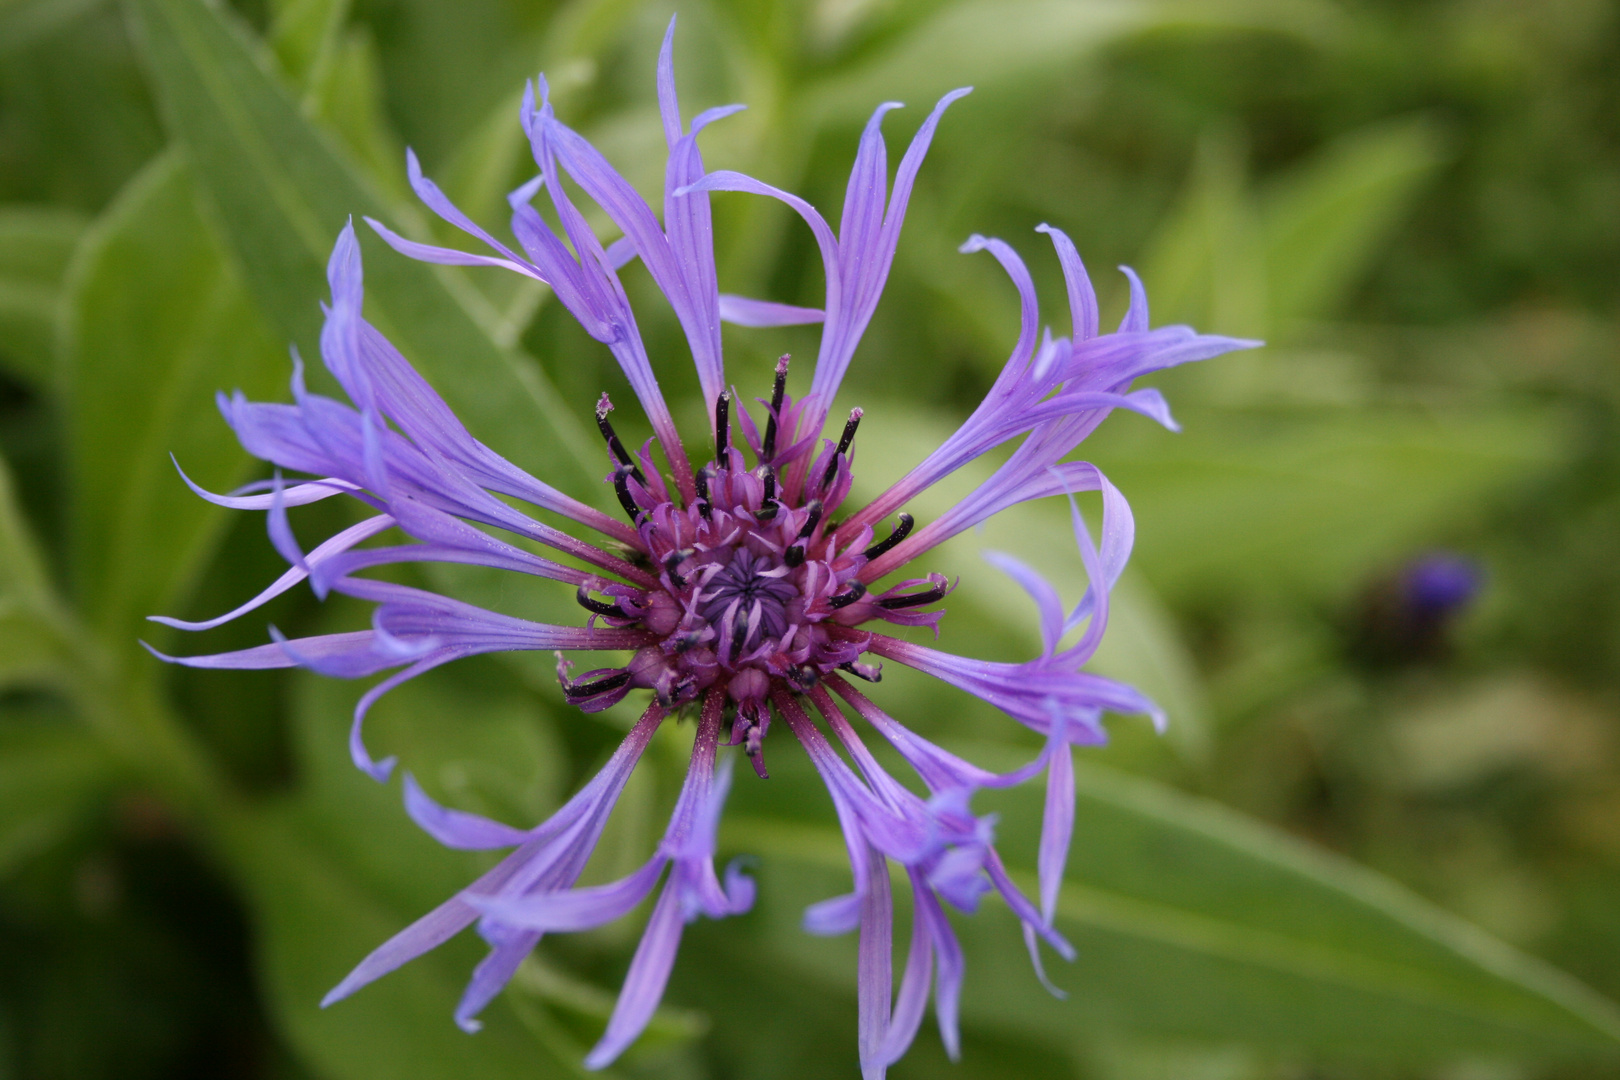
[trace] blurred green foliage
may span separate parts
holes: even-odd
[[[954,253],[968,232],[1000,234],[1022,250],[1057,313],[1061,281],[1033,225],[1047,220],[1075,236],[1111,312],[1123,308],[1122,260],[1143,271],[1158,321],[1266,338],[1271,346],[1161,377],[1185,433],[1116,417],[1085,448],[1133,500],[1140,541],[1097,666],[1148,689],[1174,718],[1165,739],[1128,722],[1080,764],[1077,839],[1059,914],[1081,957],[1054,973],[1068,1000],[1043,994],[1002,909],[959,921],[969,958],[964,1061],[952,1066],[925,1031],[895,1076],[1217,1080],[1598,1077],[1620,1054],[1620,566],[1620,144],[1620,8],[1609,2],[1170,0],[702,0],[681,6],[676,65],[686,112],[735,100],[751,107],[705,135],[709,166],[744,169],[836,212],[860,123],[879,100],[904,100],[894,138],[944,89],[977,86],[947,117],[918,185],[891,283],[847,384],[867,412],[859,482],[874,490],[949,431],[990,383],[1016,331],[1016,297],[990,261]],[[408,199],[403,146],[486,225],[531,168],[515,116],[521,81],[544,68],[560,108],[646,192],[657,192],[664,153],[652,95],[653,56],[673,5],[629,0],[0,1],[0,1078],[570,1076],[604,1024],[638,928],[629,924],[545,944],[471,1037],[449,1015],[479,946],[462,939],[323,1013],[317,1000],[364,952],[477,874],[481,858],[438,848],[346,760],[343,729],[358,688],[293,673],[224,674],[163,668],[136,644],[197,650],[143,615],[215,615],[280,572],[255,515],[228,515],[189,496],[168,459],[216,490],[258,475],[213,410],[215,388],[282,395],[288,343],[314,357],[325,253],[347,215],[373,214],[418,237],[456,242]],[[665,1007],[616,1077],[854,1077],[853,943],[804,938],[798,912],[848,880],[834,822],[812,771],[784,746],[769,783],[739,782],[721,843],[759,857],[760,904],[748,917],[692,928]],[[487,442],[565,490],[603,500],[587,408],[621,376],[539,285],[402,260],[363,233],[370,314]],[[553,810],[612,747],[624,718],[566,710],[543,659],[467,661],[384,699],[373,735],[444,801],[524,825]],[[1032,506],[940,552],[936,568],[962,579],[943,630],[950,648],[1011,660],[1038,647],[1025,603],[977,557],[985,545],[1017,551],[1073,596],[1083,586],[1061,508]],[[815,247],[787,211],[763,200],[721,195],[714,203],[725,289],[819,305]],[[881,689],[899,718],[990,765],[1020,761],[1030,747],[995,710],[896,670]],[[1406,633],[1388,599],[1412,557],[1438,547],[1472,555],[1489,575],[1478,604],[1425,638]],[[667,729],[627,791],[589,876],[600,881],[642,858],[675,794],[684,732]],[[641,272],[626,277],[662,381],[689,419],[702,415],[677,326]],[[211,649],[258,644],[267,620],[291,633],[360,625],[359,606],[297,593],[208,637]],[[570,619],[568,598],[474,571],[412,579],[520,614]],[[813,350],[813,331],[726,329],[731,379],[765,386],[774,356]],[[1033,867],[1038,791],[987,797],[1015,873]],[[318,504],[296,519],[306,536],[346,524],[342,507]]]

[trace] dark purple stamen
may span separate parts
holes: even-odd
[[[878,605],[887,610],[897,610],[925,605],[942,599],[948,590],[945,585],[934,585],[928,589],[915,593],[891,597],[877,601]]]
[[[806,664],[793,667],[786,672],[785,678],[790,685],[801,692],[807,692],[815,687],[820,679],[820,673],[814,666]]]
[[[863,414],[863,410],[857,407],[851,411],[836,449],[830,458],[822,478],[821,487],[823,491],[830,487],[837,473],[839,458],[846,454],[851,446]]]
[[[715,428],[716,462],[725,465],[726,452],[729,447],[729,409],[731,396],[729,391],[723,391],[717,399],[715,413]]]
[[[716,471],[714,464],[710,463],[697,470],[695,477],[695,486],[697,495],[699,512],[705,520],[709,520],[711,509],[709,483]]]
[[[561,680],[565,695],[570,698],[591,697],[624,686],[632,677],[630,670],[622,670],[591,683],[571,682],[565,678]]]
[[[595,413],[597,425],[607,444],[611,455],[620,465],[629,467],[638,483],[645,484],[645,479],[631,456],[620,440],[607,417],[614,407],[605,392],[599,401]]]
[[[677,589],[684,588],[687,582],[678,572],[678,567],[695,553],[690,549],[680,549],[669,553],[663,561],[663,568],[669,574],[671,581]]]
[[[797,539],[804,540],[809,538],[819,523],[823,513],[823,503],[819,500],[813,500],[805,506],[807,516],[797,535]]]
[[[757,472],[763,482],[763,492],[761,508],[755,515],[756,519],[761,522],[766,522],[774,519],[778,511],[778,506],[775,500],[777,488],[777,480],[774,468],[768,464],[760,466]]]
[[[597,614],[617,618],[626,618],[625,612],[617,604],[597,600],[589,596],[586,587],[582,585],[576,592],[576,600],[584,608]]]
[[[850,661],[838,665],[840,669],[865,681],[872,683],[881,682],[881,665],[871,664],[854,661]]]
[[[852,581],[848,592],[833,596],[828,600],[829,608],[840,609],[849,606],[867,594],[867,587],[859,581]]]
[[[760,459],[762,463],[769,463],[774,456],[778,427],[778,417],[784,400],[787,371],[790,357],[786,353],[777,361],[772,396],[767,418],[767,423],[761,446]]]
[[[805,543],[820,522],[824,507],[820,500],[813,500],[806,506],[807,516],[797,535],[795,543],[783,552],[783,561],[789,566],[795,568],[803,564],[806,558]]]
[[[869,547],[863,554],[868,561],[873,560],[886,553],[905,539],[913,529],[915,522],[914,518],[906,513],[899,513],[898,518],[898,524],[889,537]]]
[[[633,476],[639,477],[639,472],[633,465],[622,464],[615,471],[613,481],[616,495],[621,505],[633,524],[639,525],[644,512],[637,504],[628,488],[628,479]]]

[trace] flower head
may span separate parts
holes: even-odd
[[[695,139],[725,108],[682,123],[671,70],[672,21],[657,69],[668,155],[663,220],[587,141],[556,119],[541,83],[525,97],[521,119],[540,173],[510,196],[516,251],[473,224],[408,157],[410,182],[427,206],[492,249],[483,255],[416,243],[370,223],[400,253],[432,262],[499,266],[542,281],[621,366],[655,437],[634,450],[619,439],[605,393],[594,408],[622,521],[528,475],[476,440],[399,352],[363,318],[360,249],[346,226],[332,253],[321,355],[350,402],[309,394],[295,365],[291,405],[220,397],[225,419],[255,456],[313,479],[206,499],[268,513],[270,537],[292,567],[256,599],[209,623],[161,622],[203,630],[251,610],[302,581],[375,603],[371,629],[293,640],[175,662],[217,668],[305,667],[342,678],[393,672],[364,695],[355,712],[350,745],[356,765],[383,781],[394,762],[373,760],[361,735],[366,710],[389,688],[458,657],[503,650],[554,650],[566,699],[589,712],[644,694],[646,708],[605,768],[555,815],[527,830],[437,805],[406,775],[406,810],[443,845],[514,850],[493,869],[373,952],[326,999],[332,1003],[475,923],[490,946],[455,1015],[466,1029],[544,933],[582,930],[623,916],[664,882],[612,1019],[586,1064],[605,1066],[637,1036],[660,999],[685,923],[748,910],[754,887],[734,866],[721,880],[714,867],[716,825],[732,774],[721,745],[737,745],[762,778],[784,726],[824,778],[848,845],[854,889],[805,913],[810,933],[860,932],[860,1053],[866,1075],[876,1077],[910,1045],[932,987],[941,1033],[954,1055],[963,961],[945,907],[971,912],[987,892],[997,892],[1023,922],[1033,957],[1038,939],[1069,955],[1052,919],[1074,814],[1070,744],[1103,741],[1103,712],[1158,713],[1135,689],[1081,671],[1104,633],[1109,591],[1126,563],[1134,534],[1128,504],[1093,465],[1063,460],[1114,407],[1172,422],[1157,392],[1129,388],[1137,376],[1253,344],[1176,327],[1150,329],[1144,290],[1130,271],[1131,305],[1117,333],[1099,333],[1096,298],[1072,242],[1044,224],[1066,278],[1072,317],[1069,337],[1041,334],[1033,284],[1021,258],[1003,241],[973,236],[962,250],[989,252],[1009,274],[1022,300],[1022,333],[988,397],[957,432],[867,506],[849,505],[860,408],[822,437],[842,379],[883,290],[913,182],[944,110],[967,90],[947,94],[923,122],[888,185],[881,105],[863,132],[837,232],[804,200],[736,172],[705,172]],[[1026,664],[980,662],[907,641],[889,628],[937,625],[953,584],[934,572],[893,578],[940,543],[1020,501],[1098,490],[1105,506],[1099,545],[1074,511],[1075,540],[1092,585],[1071,610],[1038,574],[1006,554],[988,556],[1036,599],[1045,649]],[[810,225],[826,266],[827,296],[822,310],[724,295],[717,288],[708,199],[714,191],[755,192],[785,201]],[[1045,749],[1025,769],[998,775],[964,761],[905,728],[855,686],[880,680],[882,659],[910,666],[978,696],[1045,736]],[[697,714],[689,776],[654,858],[622,881],[584,888],[576,883],[629,776],[660,724],[684,710]],[[403,561],[467,563],[550,579],[576,591],[580,625],[543,625],[361,574]],[[639,257],[675,311],[690,345],[711,424],[690,456],[667,408],[617,271]],[[751,325],[824,324],[812,382],[803,399],[788,395],[788,357],[752,411],[726,386],[719,321]],[[1038,904],[1011,882],[994,847],[994,820],[971,811],[975,791],[1018,783],[1048,773]],[[903,509],[921,492],[993,448],[1023,438],[1003,466],[953,508],[921,526]],[[287,508],[340,494],[366,504],[372,515],[305,553],[289,529]],[[917,915],[899,993],[892,994],[890,860],[910,879]],[[868,751],[857,723],[891,743],[928,791],[924,798],[895,781]],[[566,192],[565,175],[624,233],[604,246]],[[619,650],[619,664],[575,675],[565,652]],[[597,535],[584,540],[515,508],[518,502],[554,513]],[[564,234],[559,236],[531,203],[544,190]],[[499,537],[503,533],[550,550],[544,558]],[[394,528],[407,543],[361,546]]]

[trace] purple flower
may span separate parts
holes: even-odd
[[[174,662],[212,668],[304,667],[343,678],[393,671],[365,695],[354,713],[350,750],[358,767],[385,781],[394,760],[373,760],[361,736],[366,709],[391,687],[457,657],[502,650],[556,650],[566,699],[591,712],[646,690],[646,709],[602,772],[552,817],[528,831],[434,804],[407,774],[405,805],[419,826],[451,848],[514,850],[493,869],[377,949],[327,996],[328,1005],[474,924],[490,946],[455,1015],[466,1030],[544,933],[582,930],[623,916],[663,884],[612,1019],[586,1065],[605,1066],[636,1038],[660,1000],[685,923],[747,911],[754,886],[733,867],[720,879],[714,867],[716,827],[734,761],[718,748],[737,744],[762,778],[771,724],[785,725],[823,776],[847,841],[854,889],[806,911],[805,929],[824,935],[859,929],[859,1048],[865,1076],[880,1077],[913,1040],[931,990],[942,1036],[954,1056],[963,959],[945,908],[971,912],[986,892],[998,893],[1022,921],[1033,957],[1038,939],[1070,956],[1053,916],[1074,817],[1071,745],[1103,742],[1103,712],[1160,714],[1134,689],[1082,671],[1106,627],[1109,591],[1128,559],[1134,530],[1127,502],[1093,465],[1063,460],[1114,407],[1172,422],[1158,393],[1130,388],[1137,376],[1255,344],[1174,327],[1150,329],[1144,290],[1130,270],[1131,304],[1117,333],[1100,334],[1095,294],[1070,239],[1044,224],[1066,279],[1073,326],[1067,338],[1041,333],[1033,283],[1019,255],[1003,241],[972,236],[963,251],[988,251],[1009,274],[1022,300],[1021,336],[989,395],[958,432],[868,505],[846,507],[861,409],[852,409],[836,438],[821,437],[838,389],[883,289],[914,180],[943,111],[967,90],[949,93],[926,118],[888,185],[881,105],[864,130],[837,232],[805,201],[736,172],[704,172],[696,134],[732,109],[712,110],[683,125],[672,82],[672,22],[658,64],[658,93],[669,151],[662,220],[590,144],[555,118],[542,80],[521,110],[540,175],[510,196],[517,251],[478,228],[408,159],[411,184],[429,208],[492,248],[487,256],[415,243],[370,223],[399,252],[435,263],[500,266],[542,281],[618,362],[652,424],[654,439],[632,451],[616,435],[606,394],[595,406],[622,522],[526,474],[476,440],[394,347],[363,318],[360,252],[350,226],[334,247],[321,356],[350,403],[309,394],[295,365],[291,405],[220,397],[223,416],[255,456],[313,479],[207,499],[235,508],[268,510],[270,537],[292,568],[254,600],[208,623],[160,622],[203,630],[248,612],[300,582],[375,602],[371,629],[295,640]],[[938,574],[891,579],[938,544],[1020,501],[1100,491],[1104,510],[1100,545],[1073,510],[1074,537],[1091,586],[1071,609],[1037,573],[1006,554],[988,557],[1036,600],[1043,654],[1021,665],[970,660],[888,634],[883,626],[936,626],[952,584]],[[755,192],[785,201],[810,225],[826,266],[826,308],[808,309],[719,293],[708,201],[713,191]],[[984,771],[907,730],[854,684],[879,681],[882,659],[910,666],[987,700],[1046,738],[1039,757],[1013,774]],[[627,778],[660,724],[683,711],[698,716],[689,774],[662,843],[641,870],[608,885],[576,885]],[[541,625],[360,574],[400,561],[468,563],[556,580],[576,589],[585,625]],[[616,271],[638,257],[673,307],[691,347],[712,426],[713,451],[690,458],[676,431]],[[725,385],[719,321],[753,325],[824,324],[809,395],[787,395],[787,357],[753,413]],[[1045,770],[1048,786],[1035,901],[1010,880],[994,845],[994,820],[971,811],[974,792],[1019,783]],[[1004,465],[951,510],[919,527],[903,510],[919,493],[995,447],[1022,438]],[[338,494],[366,503],[373,515],[304,553],[289,528],[286,509]],[[893,992],[891,861],[905,870],[916,909],[908,961]],[[922,798],[892,778],[869,752],[857,723],[892,744],[929,793]],[[604,246],[566,193],[565,176],[604,211],[624,236]],[[622,650],[621,665],[572,676],[564,651]],[[596,535],[583,540],[513,507],[517,502],[550,512]],[[560,237],[531,204],[543,189],[554,207]],[[543,558],[496,535],[513,535],[551,552]],[[361,546],[395,528],[406,543]]]

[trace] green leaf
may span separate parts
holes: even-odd
[[[41,551],[16,500],[10,469],[4,459],[0,459],[0,688],[48,684],[64,674],[71,631],[68,617],[53,589]]]
[[[1049,997],[1034,979],[1013,922],[999,904],[955,922],[969,955],[963,1021],[1044,1041],[1086,1039],[1100,1031],[1248,1043],[1333,1057],[1390,1062],[1428,1062],[1466,1054],[1524,1058],[1620,1055],[1620,1011],[1586,988],[1410,894],[1393,882],[1215,805],[1154,783],[1083,763],[1077,769],[1076,838],[1059,904],[1059,926],[1079,952],[1073,966],[1048,957],[1048,972],[1070,993],[1066,1002]],[[834,829],[735,815],[723,825],[722,848],[760,854],[764,930],[787,962],[831,985],[849,986],[854,976],[850,942],[831,943],[795,932],[801,905],[848,889],[847,853]],[[997,835],[1014,873],[1029,892],[1041,798],[1038,789],[1028,787],[982,802],[1002,812]],[[997,768],[1017,760],[1003,748],[955,747],[973,759]],[[772,772],[798,767],[779,754]]]
[[[1311,162],[1268,190],[1261,200],[1268,296],[1273,319],[1279,323],[1336,316],[1426,182],[1432,179],[1445,158],[1441,135],[1427,118],[1408,118],[1360,130],[1321,151]]]
[[[1131,501],[1138,529],[1133,564],[1171,598],[1248,592],[1335,598],[1475,513],[1487,500],[1562,459],[1563,423],[1556,413],[1521,408],[1457,413],[1386,407],[1361,409],[1185,412],[1183,433],[1172,435],[1125,417],[1110,421],[1086,449]]]
[[[306,85],[319,80],[325,67],[330,64],[341,37],[341,30],[349,15],[350,0],[287,0],[280,4],[269,34],[269,43],[282,67],[294,82]]]
[[[308,1063],[333,1080],[366,1080],[378,1076],[438,1077],[581,1076],[585,1049],[543,1013],[549,997],[569,995],[543,979],[526,979],[519,1018],[499,999],[484,1012],[485,1030],[469,1037],[452,1022],[456,1001],[486,948],[472,930],[323,1011],[317,1003],[369,951],[472,881],[493,858],[445,849],[411,823],[401,806],[399,784],[377,784],[352,766],[346,733],[360,686],[301,672],[293,697],[294,737],[304,783],[294,796],[264,812],[231,819],[223,838],[260,932],[259,968],[276,1021]],[[564,757],[525,691],[493,661],[474,661],[454,672],[412,682],[381,699],[367,727],[374,751],[393,754],[434,793],[448,802],[520,825],[533,825],[557,802],[559,777],[553,765]],[[361,606],[339,599],[330,617],[341,621]]]
[[[172,608],[211,549],[224,522],[224,512],[193,495],[175,473],[170,453],[197,483],[214,490],[228,490],[242,479],[249,460],[213,404],[216,390],[236,388],[262,398],[280,386],[290,370],[288,360],[253,306],[227,257],[197,212],[190,174],[176,153],[158,158],[131,182],[87,237],[71,270],[65,307],[66,420],[71,456],[72,579],[86,617],[118,650],[133,649],[144,616]]]
[[[20,50],[50,36],[100,4],[103,0],[12,0],[0,5],[0,57]]]
[[[1269,333],[1265,266],[1256,210],[1246,182],[1246,147],[1231,131],[1219,127],[1201,137],[1193,167],[1177,206],[1162,219],[1138,266],[1150,291],[1154,324],[1189,323],[1206,332],[1262,337]]]
[[[1281,0],[1216,5],[1145,0],[1095,0],[1082,4],[1051,0],[966,0],[946,5],[904,33],[894,43],[812,88],[804,105],[809,115],[835,122],[864,120],[877,103],[892,97],[922,107],[959,85],[984,86],[1038,77],[1134,33],[1156,28],[1261,29],[1319,37],[1338,22],[1324,4]]]
[[[0,206],[0,344],[0,362],[10,374],[37,390],[50,389],[55,361],[55,337],[62,277],[87,224],[83,216],[73,211],[43,206]]]
[[[330,1080],[371,1080],[382,1075],[417,1080],[463,1080],[467,1078],[581,1076],[577,1061],[566,1061],[523,1029],[502,1000],[495,1001],[482,1015],[486,1027],[474,1036],[460,1031],[453,1022],[454,1008],[481,950],[472,934],[416,960],[324,1011],[318,1002],[366,953],[422,913],[391,904],[355,873],[349,852],[334,848],[322,829],[332,815],[294,806],[236,818],[230,826],[231,859],[254,921],[261,984],[273,1017],[306,1062]],[[406,821],[395,806],[395,828],[385,829],[382,820],[370,821],[370,843],[395,847],[424,866],[465,860],[439,847]]]
[[[913,29],[886,50],[808,92],[803,107],[809,115],[836,122],[863,120],[878,102],[893,98],[926,108],[950,89],[965,85],[980,86],[1050,68],[1148,25],[1154,4],[1124,0],[1076,5],[1058,0],[971,0],[949,5]]]
[[[325,261],[338,231],[349,217],[385,216],[379,198],[365,187],[332,143],[308,123],[284,87],[259,62],[259,49],[233,16],[219,8],[180,0],[132,0],[140,40],[173,133],[187,145],[201,187],[216,208],[227,242],[240,258],[251,293],[276,326],[309,356],[316,356]],[[566,490],[595,492],[585,462],[596,458],[575,416],[565,409],[540,371],[530,362],[500,349],[470,310],[480,309],[478,293],[462,278],[393,253],[362,225],[357,228],[365,253],[370,316],[441,393],[472,430],[518,464]],[[484,309],[479,314],[492,324],[496,316]]]
[[[113,779],[115,771],[109,756],[89,733],[65,723],[21,720],[8,715],[0,719],[0,876],[5,875],[29,857],[52,846],[79,824]]]

